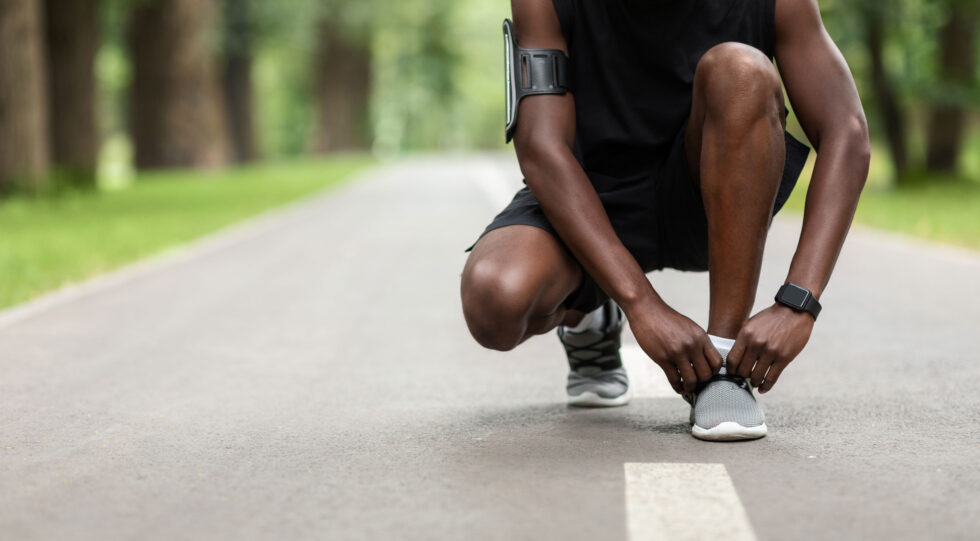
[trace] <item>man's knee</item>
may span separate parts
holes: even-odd
[[[516,347],[523,338],[536,295],[534,284],[529,284],[526,275],[519,270],[489,259],[484,259],[471,262],[467,265],[462,276],[461,293],[464,317],[472,335],[477,342],[487,348],[502,351],[508,351]]]
[[[703,95],[707,112],[714,118],[735,120],[756,120],[761,116],[771,117],[782,122],[783,99],[781,82],[775,67],[763,52],[749,45],[733,42],[727,42],[715,46],[704,54],[698,64],[695,77],[695,85]]]

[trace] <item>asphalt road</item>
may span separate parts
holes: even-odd
[[[747,539],[975,539],[980,537],[980,353],[980,255],[859,229],[854,230],[823,300],[825,308],[807,349],[763,400],[771,432],[764,440],[735,444],[702,443],[688,435],[687,409],[634,354],[630,365],[641,394],[626,408],[582,411],[564,406],[565,360],[554,336],[538,337],[508,355],[482,350],[468,337],[458,304],[458,279],[466,247],[490,219],[518,177],[510,158],[461,156],[417,158],[379,167],[357,182],[159,260],[0,314],[0,539],[609,539],[737,537]],[[798,217],[777,218],[768,245],[757,308],[765,305],[783,278],[799,229]],[[674,306],[704,324],[708,299],[705,275],[667,272],[650,275],[655,285]]]

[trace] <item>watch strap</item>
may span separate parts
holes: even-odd
[[[808,298],[803,308],[803,309],[811,314],[815,321],[822,308],[821,304],[811,295]]]

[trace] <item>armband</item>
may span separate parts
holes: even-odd
[[[519,103],[522,98],[529,95],[548,94],[564,94],[571,89],[570,82],[570,63],[565,53],[557,49],[525,49],[518,46],[512,21],[505,19],[503,25],[505,48],[506,123],[505,130],[506,142],[510,142],[516,129]]]

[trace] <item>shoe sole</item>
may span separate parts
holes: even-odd
[[[632,396],[632,390],[630,386],[625,393],[617,397],[609,398],[601,397],[596,392],[586,391],[578,395],[568,397],[568,405],[576,407],[616,407],[628,404]]]
[[[724,422],[708,430],[695,424],[692,428],[691,433],[695,438],[706,441],[727,441],[750,440],[764,437],[767,433],[767,427],[764,423],[758,426],[750,427],[746,427],[734,422]]]

